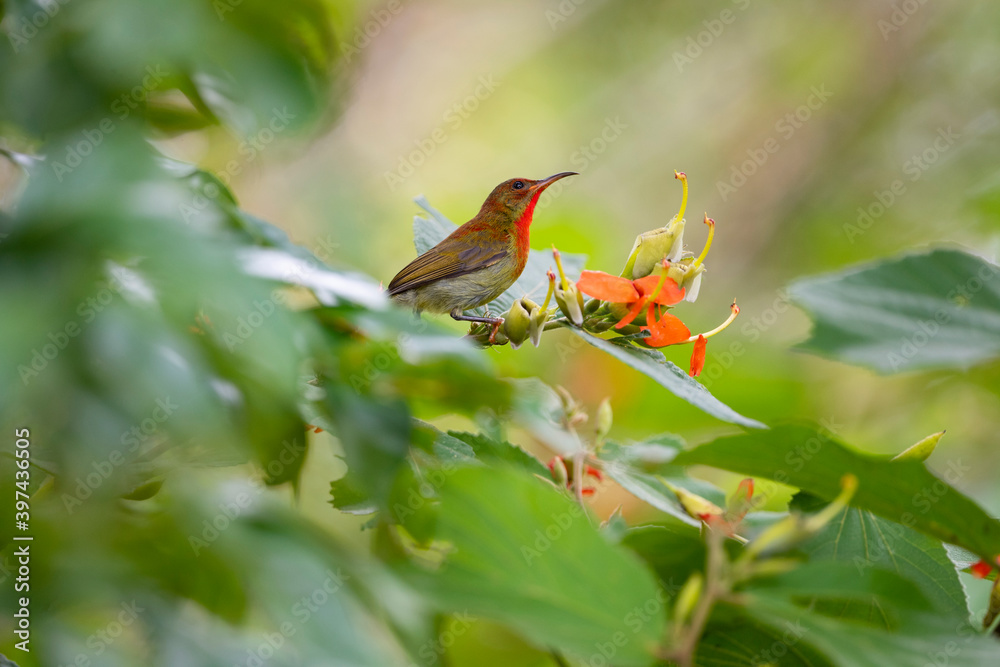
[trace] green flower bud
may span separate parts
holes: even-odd
[[[537,307],[530,314],[529,338],[535,347],[539,346],[541,335],[544,329],[544,325],[548,320],[550,310]]]
[[[599,440],[604,438],[609,433],[613,423],[613,411],[609,399],[605,398],[598,407],[597,414],[597,436]]]
[[[621,303],[609,303],[608,308],[614,323],[621,321],[630,312],[630,305]],[[626,330],[630,327],[635,327],[633,331],[638,331],[640,326],[644,326],[647,324],[646,317],[647,308],[642,308],[636,317],[632,320],[632,324],[618,330],[618,333],[627,333]]]
[[[512,305],[508,312],[504,314],[503,319],[504,320],[500,330],[509,340],[512,348],[517,349],[528,337],[530,322],[530,318],[529,313],[522,304],[522,300],[517,300]]]
[[[674,608],[674,622],[680,624],[685,623],[688,618],[693,611],[702,593],[704,585],[704,580],[703,576],[700,572],[696,571],[691,574],[679,593],[676,600]]]
[[[554,296],[559,307],[563,314],[577,327],[581,326],[583,321],[583,296],[574,283],[568,281],[565,288],[557,281],[554,292]]]
[[[703,263],[697,263],[693,257],[685,257],[670,264],[667,270],[667,276],[675,281],[681,287],[685,289],[685,300],[689,302],[696,301],[700,288],[702,275],[705,273],[706,269]],[[653,273],[663,272],[661,266],[658,271],[654,270]]]
[[[684,220],[676,220],[664,227],[642,233],[636,239],[630,254],[630,260],[622,274],[626,279],[635,280],[650,275],[653,271],[665,258],[672,262],[680,258],[683,247],[683,238]]]
[[[802,517],[792,514],[781,519],[770,526],[751,542],[744,553],[747,560],[772,553],[784,551],[809,536],[809,532],[805,528]]]
[[[677,261],[682,257],[683,249],[684,213],[686,209],[688,190],[687,176],[683,173],[675,171],[675,177],[682,182],[683,191],[681,204],[677,214],[664,227],[645,232],[637,237],[624,270],[621,275],[629,280],[636,280],[647,276],[666,259],[671,262]]]
[[[587,328],[594,333],[602,333],[606,331],[611,330],[615,326],[615,321],[611,320],[601,320],[594,323]]]
[[[569,477],[567,468],[563,459],[557,456],[551,460],[548,464],[553,480],[558,486],[563,487],[567,485]]]
[[[668,487],[677,497],[682,507],[687,514],[692,517],[707,522],[707,518],[713,516],[722,516],[724,512],[722,509],[710,501],[688,490],[674,485],[659,477],[660,481]]]
[[[933,452],[936,446],[946,431],[941,431],[926,437],[913,445],[894,457],[892,460],[914,459],[922,461],[926,460]]]

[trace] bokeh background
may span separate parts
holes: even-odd
[[[746,0],[699,2],[560,0],[487,2],[395,0],[329,3],[340,55],[329,118],[253,150],[229,129],[209,128],[155,141],[164,153],[229,177],[243,209],[274,223],[334,267],[364,272],[387,283],[412,257],[413,198],[421,194],[457,224],[470,218],[496,183],[515,176],[538,178],[569,169],[581,174],[552,188],[538,205],[531,246],[589,255],[588,268],[618,273],[637,234],[665,224],[678,208],[681,190],[673,170],[685,171],[690,181],[687,245],[697,253],[704,241],[703,210],[718,222],[700,299],[677,310],[693,332],[710,329],[723,319],[734,296],[743,311],[733,327],[711,341],[703,382],[736,411],[768,423],[803,418],[826,424],[842,440],[872,452],[895,453],[933,432],[948,429],[931,469],[959,460],[972,468],[955,484],[997,516],[1000,512],[998,427],[1000,423],[1000,366],[887,376],[794,351],[808,333],[809,319],[790,303],[785,288],[796,279],[928,245],[959,245],[996,260],[1000,214],[1000,40],[1000,7],[992,3],[924,3],[914,0],[780,3]],[[732,429],[666,392],[652,381],[558,331],[545,335],[541,347],[489,350],[505,376],[537,376],[564,387],[591,408],[610,397],[618,439],[673,431],[695,444]],[[329,505],[329,482],[345,471],[332,435],[315,433],[298,494],[282,488],[266,492],[299,509],[360,553],[366,548],[365,518],[340,514]],[[472,664],[487,646],[500,664],[521,664],[502,629],[485,623],[464,634],[455,652],[456,664]],[[0,160],[0,209],[12,206],[24,184],[16,167]],[[637,517],[645,510],[622,493],[608,487],[596,503],[604,515],[621,503]],[[667,357],[686,368],[689,348],[667,349]],[[544,455],[528,435],[515,432],[511,439]],[[434,416],[440,426],[462,425],[460,418]],[[463,327],[440,318],[459,335]]]
[[[994,68],[1000,53],[995,31],[1000,9],[984,4],[957,6],[891,2],[562,2],[358,4],[340,32],[350,81],[341,117],[323,136],[265,151],[234,182],[243,206],[280,225],[306,247],[330,245],[333,264],[363,270],[386,282],[415,255],[411,240],[412,198],[421,194],[458,224],[472,217],[493,185],[512,176],[540,177],[566,169],[580,172],[542,200],[532,228],[532,247],[586,253],[592,270],[620,271],[636,234],[663,224],[676,212],[681,192],[672,170],[686,171],[691,183],[687,245],[698,252],[706,235],[698,220],[706,210],[719,224],[700,299],[677,310],[694,332],[716,326],[734,296],[743,310],[739,321],[711,342],[704,381],[722,401],[764,422],[792,418],[826,420],[845,441],[876,452],[895,452],[932,432],[947,428],[942,453],[976,463],[958,486],[1000,514],[999,451],[995,444],[1000,405],[997,367],[887,376],[793,351],[808,333],[808,319],[789,302],[784,287],[798,278],[929,245],[956,244],[995,259],[1000,205],[1000,84]],[[491,352],[510,376],[535,375],[560,383],[591,407],[609,395],[621,434],[629,437],[670,430],[697,442],[726,427],[595,350],[573,347],[569,335],[556,332],[540,347]],[[221,169],[232,148],[216,137],[194,136],[179,142],[178,155]],[[666,351],[683,368],[688,348]],[[742,355],[726,357],[735,342]]]

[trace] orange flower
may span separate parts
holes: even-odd
[[[652,333],[644,341],[653,347],[660,347],[685,342],[692,334],[679,318],[668,313],[664,307],[674,305],[684,299],[685,290],[665,274],[646,276],[635,281],[598,271],[584,270],[577,285],[580,291],[594,298],[613,303],[622,303],[629,307],[629,312],[614,326],[617,330],[631,323],[645,307],[647,325],[639,327]],[[664,269],[668,266],[664,261]]]
[[[707,343],[707,340],[703,334],[700,334],[695,341],[691,358],[689,374],[692,377],[696,377],[700,374],[704,367]]]
[[[725,329],[738,316],[739,308],[735,302],[731,305],[731,313],[728,319],[713,330],[694,336],[679,318],[667,312],[667,307],[675,305],[685,298],[685,289],[666,274],[671,264],[665,260],[661,263],[664,270],[660,275],[650,275],[636,280],[632,280],[598,271],[583,271],[577,285],[579,291],[601,301],[624,304],[628,307],[628,312],[613,328],[619,329],[633,322],[642,310],[646,308],[646,325],[640,326],[641,330],[649,331],[650,335],[643,339],[644,343],[655,348],[690,342],[694,343],[689,375],[694,377],[701,373],[705,362],[707,339]]]

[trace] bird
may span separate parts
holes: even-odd
[[[487,312],[486,316],[466,315],[464,311],[490,303],[508,289],[518,278],[524,270],[529,254],[529,230],[538,199],[544,190],[560,179],[578,174],[574,172],[562,172],[546,178],[537,180],[517,178],[507,180],[495,187],[474,217],[400,270],[388,285],[388,294],[395,303],[419,313],[424,311],[437,314],[449,313],[454,320],[489,324],[493,327],[490,338],[491,343],[504,320]]]

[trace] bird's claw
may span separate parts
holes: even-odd
[[[490,335],[488,340],[490,345],[495,345],[496,343],[495,338],[500,328],[503,324],[504,320],[502,318],[498,318],[494,321]]]

